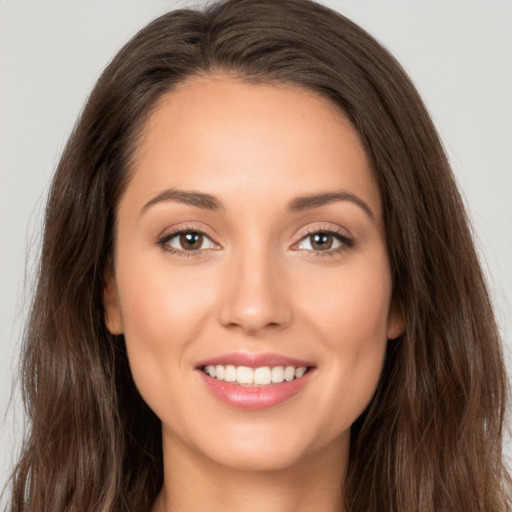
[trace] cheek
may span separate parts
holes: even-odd
[[[332,345],[333,350],[341,344],[348,343],[356,349],[386,338],[388,318],[391,300],[391,280],[387,260],[383,258],[374,258],[371,263],[341,267],[334,272],[319,274],[309,280],[303,291],[298,291],[297,296],[303,296],[309,299],[302,305],[309,310],[309,318],[320,328],[324,329],[326,333],[325,342]]]
[[[327,356],[323,363],[330,380],[325,383],[327,392],[320,398],[319,406],[332,411],[334,424],[343,424],[346,428],[362,413],[370,401],[376,389],[382,370],[387,343],[387,325],[391,294],[391,283],[386,259],[345,272],[342,268],[336,275],[331,274],[329,279],[319,279],[310,283],[309,290],[310,301],[302,306],[308,310],[302,315],[309,320],[309,325],[323,345]]]
[[[205,275],[205,271],[191,271],[190,269],[178,267],[169,262],[165,256],[155,250],[148,250],[137,255],[135,251],[124,250],[131,257],[118,261],[116,273],[125,333],[147,333],[146,342],[157,341],[163,335],[168,346],[172,340],[187,338],[191,330],[195,329],[205,309],[209,308],[216,291],[213,285],[212,275]]]
[[[134,252],[124,251],[131,254],[130,260],[118,261],[116,273],[125,340],[133,377],[139,390],[149,404],[154,403],[159,390],[166,389],[166,383],[177,378],[178,372],[190,364],[187,354],[188,347],[193,344],[207,319],[207,313],[211,308],[214,290],[206,285],[212,279],[190,279],[190,273],[182,271],[171,271],[172,268],[160,254],[150,259],[146,256],[138,258]]]

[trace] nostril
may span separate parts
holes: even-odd
[[[246,258],[231,267],[231,274],[224,279],[219,304],[219,320],[225,328],[241,330],[254,335],[263,329],[277,330],[289,324],[292,317],[289,298],[285,290],[280,284],[280,279],[276,274],[274,266],[267,255],[259,253],[255,256],[254,251]]]

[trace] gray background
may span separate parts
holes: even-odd
[[[5,481],[20,439],[23,414],[18,392],[14,393],[9,407],[12,384],[15,375],[22,328],[33,284],[41,231],[41,218],[50,178],[75,120],[99,73],[125,41],[150,19],[177,6],[192,5],[198,2],[151,0],[44,0],[0,0],[0,406],[0,487]],[[509,372],[512,373],[512,0],[331,0],[324,3],[339,10],[368,30],[389,48],[400,60],[420,90],[440,131],[473,220],[476,236],[495,302],[498,320],[505,340]]]

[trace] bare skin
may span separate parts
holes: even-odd
[[[164,456],[164,485],[153,511],[194,511],[339,512],[349,449],[350,427],[372,399],[381,372],[386,344],[403,332],[403,319],[394,304],[379,191],[359,136],[349,122],[328,101],[307,90],[284,85],[253,85],[225,75],[195,78],[164,97],[148,121],[139,146],[131,179],[119,204],[114,269],[105,289],[107,327],[113,333],[124,333],[133,377],[143,398],[162,421]],[[280,402],[250,410],[216,397],[201,362],[233,354],[252,356],[271,354],[308,362],[301,390]]]

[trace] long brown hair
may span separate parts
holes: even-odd
[[[54,178],[46,210],[44,239],[38,285],[25,338],[23,369],[23,389],[30,426],[12,481],[11,511],[149,511],[163,482],[160,422],[139,396],[131,377],[122,336],[111,336],[105,327],[103,301],[104,275],[111,262],[116,206],[129,178],[131,162],[142,126],[161,96],[194,75],[223,71],[247,81],[292,83],[316,91],[340,107],[359,132],[372,162],[381,192],[395,298],[404,313],[406,333],[389,343],[383,374],[372,402],[353,426],[348,476],[342,484],[346,507],[349,512],[485,512],[503,512],[510,507],[510,479],[501,457],[507,393],[507,383],[498,333],[464,209],[439,138],[417,92],[396,60],[366,32],[339,14],[307,0],[228,0],[197,11],[185,9],[167,13],[146,26],[122,49],[100,77],[67,144]]]

